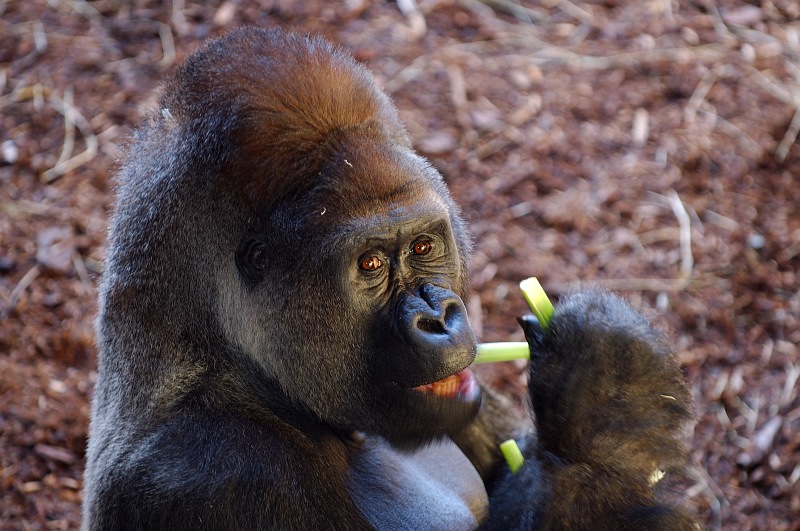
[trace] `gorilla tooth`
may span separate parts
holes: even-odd
[[[467,368],[463,370],[444,378],[438,381],[416,387],[414,389],[421,392],[434,394],[434,396],[446,398],[456,398],[469,401],[474,399],[479,390],[477,382],[472,374]]]
[[[432,387],[432,392],[435,396],[444,397],[452,397],[456,395],[460,384],[460,378],[457,373],[436,382],[433,382]]]

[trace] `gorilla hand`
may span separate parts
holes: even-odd
[[[681,465],[686,457],[681,439],[682,429],[690,419],[690,397],[672,349],[644,318],[618,297],[601,291],[589,291],[569,295],[561,300],[547,328],[543,330],[534,317],[520,319],[531,349],[529,390],[535,415],[538,442],[535,450],[552,480],[551,504],[545,521],[576,528],[601,523],[617,526],[692,529],[694,525],[688,517],[656,501],[652,487],[662,471]],[[577,512],[575,507],[590,507],[589,511]]]

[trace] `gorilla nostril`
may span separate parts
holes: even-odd
[[[449,304],[445,309],[444,316],[444,320],[445,326],[450,326],[452,320],[460,318],[462,314],[461,310],[461,306],[457,304]]]
[[[442,323],[437,320],[429,319],[420,319],[417,323],[417,328],[422,331],[427,333],[438,334],[444,334],[446,331]]]

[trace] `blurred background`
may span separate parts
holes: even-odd
[[[113,173],[128,139],[160,78],[203,40],[240,24],[279,26],[326,35],[368,65],[394,99],[417,147],[444,174],[472,229],[476,245],[469,312],[484,341],[522,340],[514,317],[527,312],[517,282],[535,274],[553,299],[577,283],[599,283],[626,295],[672,337],[696,402],[697,425],[690,434],[691,460],[684,486],[687,503],[710,529],[800,529],[800,145],[800,4],[795,0],[397,0],[124,1],[114,0],[0,0],[0,529],[76,529],[79,525],[84,451],[96,364],[93,330],[97,281],[103,266],[105,231],[114,193]],[[525,378],[522,364],[505,363],[483,369],[484,377],[522,402]]]

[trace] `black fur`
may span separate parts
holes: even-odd
[[[652,471],[680,462],[683,454],[675,436],[687,416],[688,396],[667,347],[637,314],[614,298],[593,292],[564,301],[546,333],[524,324],[537,355],[532,364],[531,395],[541,438],[529,440],[528,461],[520,475],[507,476],[496,445],[519,432],[522,425],[492,392],[444,397],[423,390],[451,375],[462,383],[471,381],[463,369],[473,361],[476,342],[465,311],[470,245],[463,222],[439,174],[413,151],[393,106],[361,65],[323,40],[253,28],[236,30],[203,46],[166,80],[158,105],[137,133],[119,176],[118,198],[110,230],[97,327],[100,358],[85,476],[84,529],[469,529],[515,522],[531,528],[581,526],[593,521],[618,527],[686,521],[681,513],[657,501],[647,480]]]
[[[507,473],[491,496],[489,529],[696,529],[692,518],[660,498],[653,486],[655,473],[679,470],[684,464],[683,428],[691,419],[689,394],[669,345],[644,319],[617,296],[599,291],[587,291],[562,298],[546,330],[532,317],[520,320],[532,351],[529,388],[536,421],[536,436],[525,441],[527,462],[515,476]],[[532,493],[519,504],[519,491]]]

